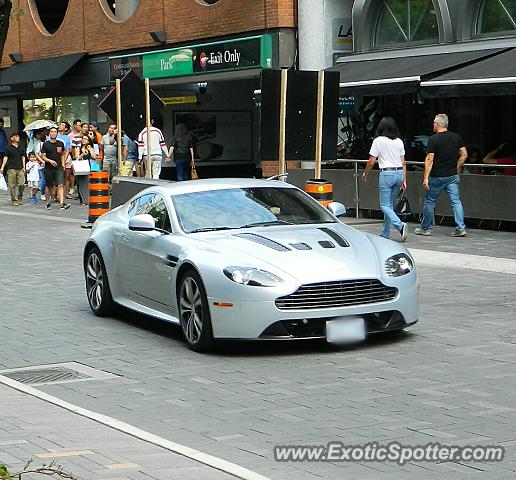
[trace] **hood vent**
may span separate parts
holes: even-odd
[[[348,247],[350,246],[346,239],[343,237],[338,233],[332,229],[326,227],[322,227],[318,229],[325,233],[333,239],[339,246],[344,247]],[[327,248],[334,248],[332,247],[324,247]],[[322,242],[318,242],[321,244],[322,246]]]
[[[335,248],[335,244],[333,242],[324,240],[326,241],[319,241],[318,243],[324,248]]]
[[[291,251],[291,249],[282,244],[257,234],[249,233],[244,233],[240,234],[236,234],[235,236],[247,240],[254,242],[273,249],[277,251]]]
[[[308,244],[301,242],[297,242],[299,243],[290,243],[289,245],[294,248],[298,250],[312,250],[312,249]]]

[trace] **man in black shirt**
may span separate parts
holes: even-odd
[[[448,130],[448,116],[444,114],[437,114],[434,120],[433,126],[435,134],[430,137],[428,143],[423,182],[423,186],[426,191],[423,215],[421,226],[415,229],[415,234],[427,236],[431,234],[432,218],[436,203],[443,190],[447,192],[454,214],[456,229],[451,235],[455,237],[466,237],[466,232],[463,207],[460,198],[460,181],[459,174],[468,154],[463,142],[460,136]]]
[[[13,206],[17,206],[22,202],[25,180],[25,163],[26,159],[24,149],[19,145],[20,137],[18,133],[13,133],[11,136],[11,145],[5,147],[5,150],[2,164],[0,168],[0,175],[7,171],[7,181]]]
[[[53,126],[49,132],[50,139],[43,143],[40,156],[44,160],[45,164],[44,172],[46,183],[46,191],[45,193],[47,200],[46,210],[50,210],[50,200],[52,197],[53,191],[57,186],[57,196],[61,205],[60,209],[68,209],[71,205],[64,202],[64,185],[65,175],[66,153],[64,143],[57,139],[58,130]]]

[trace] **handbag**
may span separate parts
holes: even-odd
[[[412,212],[409,201],[406,194],[406,190],[402,189],[401,188],[395,200],[394,207],[394,212],[399,216],[404,216],[411,215]]]
[[[83,175],[88,175],[90,172],[90,164],[89,160],[73,160],[72,162],[72,166],[74,173],[74,175],[78,176]]]
[[[197,173],[195,165],[192,165],[191,168],[191,180],[195,180],[199,178]]]
[[[8,187],[4,176],[3,174],[0,174],[0,190],[4,191],[8,191]]]

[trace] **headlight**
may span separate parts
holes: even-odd
[[[411,259],[408,255],[401,253],[403,254],[398,254],[391,257],[385,261],[385,268],[387,275],[391,277],[395,277],[402,276],[411,272],[413,268],[413,263]]]
[[[273,287],[277,286],[283,282],[281,278],[269,272],[255,268],[249,267],[226,267],[223,271],[226,277],[235,282],[244,285],[254,286]]]

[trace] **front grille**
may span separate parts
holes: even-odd
[[[351,280],[319,283],[306,285],[301,286],[297,291],[290,295],[278,298],[275,303],[278,309],[283,310],[306,310],[326,308],[336,308],[340,307],[362,305],[381,302],[391,300],[396,297],[398,291],[396,288],[386,286],[378,280],[364,279],[366,280]]]

